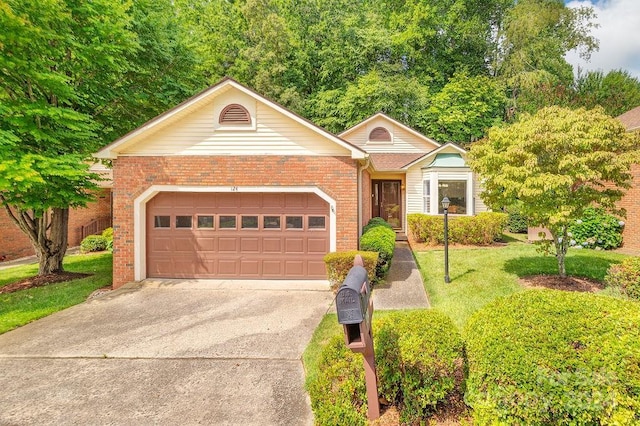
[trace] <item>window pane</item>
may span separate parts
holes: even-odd
[[[264,229],[280,229],[280,220],[281,220],[280,216],[264,216],[263,219],[263,225]]]
[[[452,181],[440,180],[438,183],[438,210],[440,214],[444,213],[441,203],[441,201],[445,196],[449,198],[450,202],[450,206],[448,212],[452,214],[466,214],[467,208],[466,189],[467,185],[467,181]]]
[[[191,228],[192,226],[192,216],[176,216],[176,228]]]
[[[286,219],[286,229],[303,229],[303,217],[301,216],[287,216]]]
[[[154,219],[154,227],[157,228],[170,228],[170,216],[155,216]]]
[[[214,217],[213,215],[210,215],[206,216],[198,216],[197,219],[197,227],[200,228],[214,228]]]
[[[423,204],[424,208],[423,212],[429,214],[430,212],[430,183],[429,179],[424,181],[423,196]]]
[[[235,229],[236,227],[236,216],[219,216],[219,228],[226,229]]]
[[[244,229],[257,229],[258,227],[258,216],[242,216],[241,221],[241,228]]]
[[[308,219],[308,229],[315,229],[324,230],[325,228],[325,216],[310,216]]]

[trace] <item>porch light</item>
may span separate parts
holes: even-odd
[[[448,209],[450,205],[450,200],[446,196],[442,199],[441,203],[444,213],[444,248],[445,270],[445,278],[444,276],[445,283],[450,283],[448,257]]]

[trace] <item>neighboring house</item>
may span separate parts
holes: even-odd
[[[627,213],[623,235],[623,246],[625,249],[640,250],[640,164],[634,164],[631,170],[633,177],[632,186],[618,204],[625,209]],[[639,106],[617,117],[623,124],[629,132],[640,132],[640,106]]]
[[[452,201],[452,213],[470,215],[486,209],[477,196],[477,181],[465,164],[466,152],[454,144],[441,145],[383,114],[378,114],[337,136],[332,134],[231,79],[227,78],[150,121],[99,151],[95,156],[113,161],[114,286],[151,277],[170,278],[326,279],[323,257],[327,252],[356,249],[362,226],[373,216],[385,217],[400,233],[406,229],[406,214],[416,212],[439,213],[440,199],[446,194]]]
[[[68,231],[68,247],[77,247],[85,236],[100,232],[111,224],[111,172],[100,164],[96,164],[91,167],[91,171],[100,175],[106,180],[98,183],[100,188],[94,201],[83,208],[70,209]],[[8,261],[23,257],[35,255],[35,251],[28,237],[9,216],[4,206],[0,206],[0,259]]]

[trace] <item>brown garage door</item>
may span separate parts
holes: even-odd
[[[147,276],[161,278],[276,278],[299,279],[305,278],[326,279],[323,257],[329,250],[329,204],[313,193],[184,193],[162,192],[147,203]]]

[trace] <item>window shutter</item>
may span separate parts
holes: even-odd
[[[369,136],[369,140],[371,141],[380,142],[390,142],[391,140],[391,136],[388,130],[382,127],[375,127],[371,132]]]
[[[251,118],[249,112],[242,106],[238,104],[230,104],[224,108],[220,114],[219,121],[220,124],[251,124]]]

